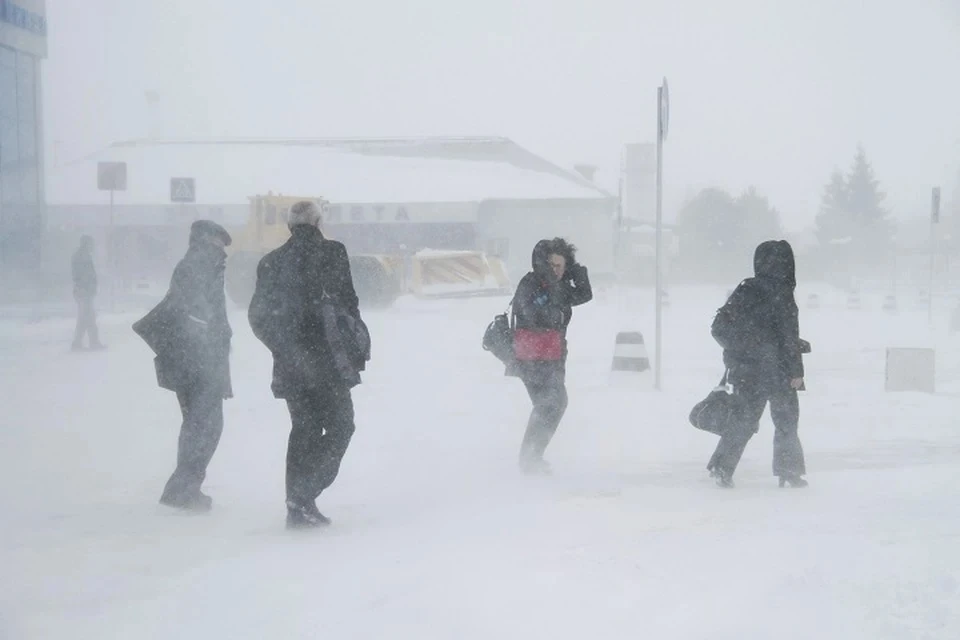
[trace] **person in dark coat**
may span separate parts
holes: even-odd
[[[532,252],[532,271],[525,275],[518,284],[513,301],[516,328],[515,349],[517,360],[508,366],[507,374],[522,379],[533,405],[519,454],[521,471],[532,474],[549,474],[550,467],[543,457],[567,408],[568,398],[565,382],[565,365],[567,354],[566,332],[573,315],[573,307],[591,301],[592,293],[587,268],[575,261],[576,248],[561,238],[538,241]]]
[[[780,478],[780,486],[805,487],[808,482],[802,477],[806,472],[803,450],[798,435],[799,406],[798,391],[804,389],[804,368],[801,355],[810,348],[799,336],[798,309],[794,294],[796,283],[794,254],[789,243],[781,240],[764,242],[757,247],[754,258],[755,276],[742,282],[732,294],[725,308],[737,309],[735,323],[743,338],[725,346],[723,357],[734,392],[743,398],[743,414],[740,421],[723,435],[707,467],[720,487],[733,487],[732,477],[750,438],[758,431],[760,419],[769,401],[775,430],[774,439],[773,474]]]
[[[98,292],[98,280],[93,258],[94,241],[90,235],[83,235],[78,248],[72,258],[72,274],[74,294],[78,310],[74,337],[72,347],[74,351],[83,350],[83,337],[88,335],[89,347],[98,350],[106,347],[100,342],[94,300]]]
[[[223,400],[233,397],[229,363],[232,330],[228,321],[224,291],[225,247],[231,244],[230,234],[221,226],[209,220],[198,220],[191,226],[188,251],[174,270],[168,294],[152,311],[134,325],[134,329],[156,353],[155,366],[159,387],[176,392],[183,418],[179,437],[176,468],[166,484],[160,499],[161,504],[180,509],[206,511],[212,508],[212,499],[201,490],[208,466],[218,446],[224,426]]]
[[[351,387],[359,381],[359,376],[348,382],[337,365],[324,320],[323,299],[330,299],[360,324],[359,302],[354,288],[347,251],[342,243],[325,239],[320,229],[322,212],[315,202],[303,201],[291,207],[288,219],[291,237],[285,244],[264,256],[258,265],[256,287],[248,315],[254,333],[272,353],[274,361],[272,391],[275,397],[286,401],[292,422],[286,458],[286,500],[288,528],[308,528],[329,525],[331,520],[319,511],[315,501],[335,480],[355,430]],[[354,362],[357,372],[363,369],[363,362]]]

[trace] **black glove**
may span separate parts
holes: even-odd
[[[563,279],[572,283],[582,279],[584,271],[584,267],[578,263],[574,262],[566,267]]]

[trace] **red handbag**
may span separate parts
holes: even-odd
[[[563,356],[563,338],[560,331],[552,329],[524,329],[516,328],[514,332],[514,339],[513,343],[515,358],[520,361],[560,361]]]

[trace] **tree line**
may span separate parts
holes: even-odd
[[[676,225],[679,248],[675,269],[681,278],[704,280],[725,280],[732,276],[743,274],[745,257],[752,256],[752,249],[763,240],[784,237],[780,212],[754,186],[735,196],[720,188],[711,187],[702,190],[681,208]],[[869,268],[889,261],[894,247],[894,226],[889,209],[884,206],[885,195],[863,148],[858,148],[848,171],[835,170],[823,190],[815,225],[818,259],[822,264],[844,269]]]

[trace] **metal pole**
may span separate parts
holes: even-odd
[[[928,323],[932,328],[933,322],[934,275],[935,267],[935,242],[936,238],[935,229],[935,223],[931,218],[930,231],[930,270],[929,277],[928,300]]]
[[[655,347],[656,355],[654,388],[659,391],[662,387],[662,264],[662,174],[663,116],[662,99],[663,87],[659,86],[657,97],[657,111],[658,115],[657,134],[656,216],[656,272],[655,276],[656,284],[655,302],[656,316],[656,343]]]
[[[110,308],[112,312],[115,311],[116,301],[117,278],[116,259],[116,242],[115,231],[114,208],[114,189],[110,190],[109,226],[108,233],[108,257],[110,284]]]

